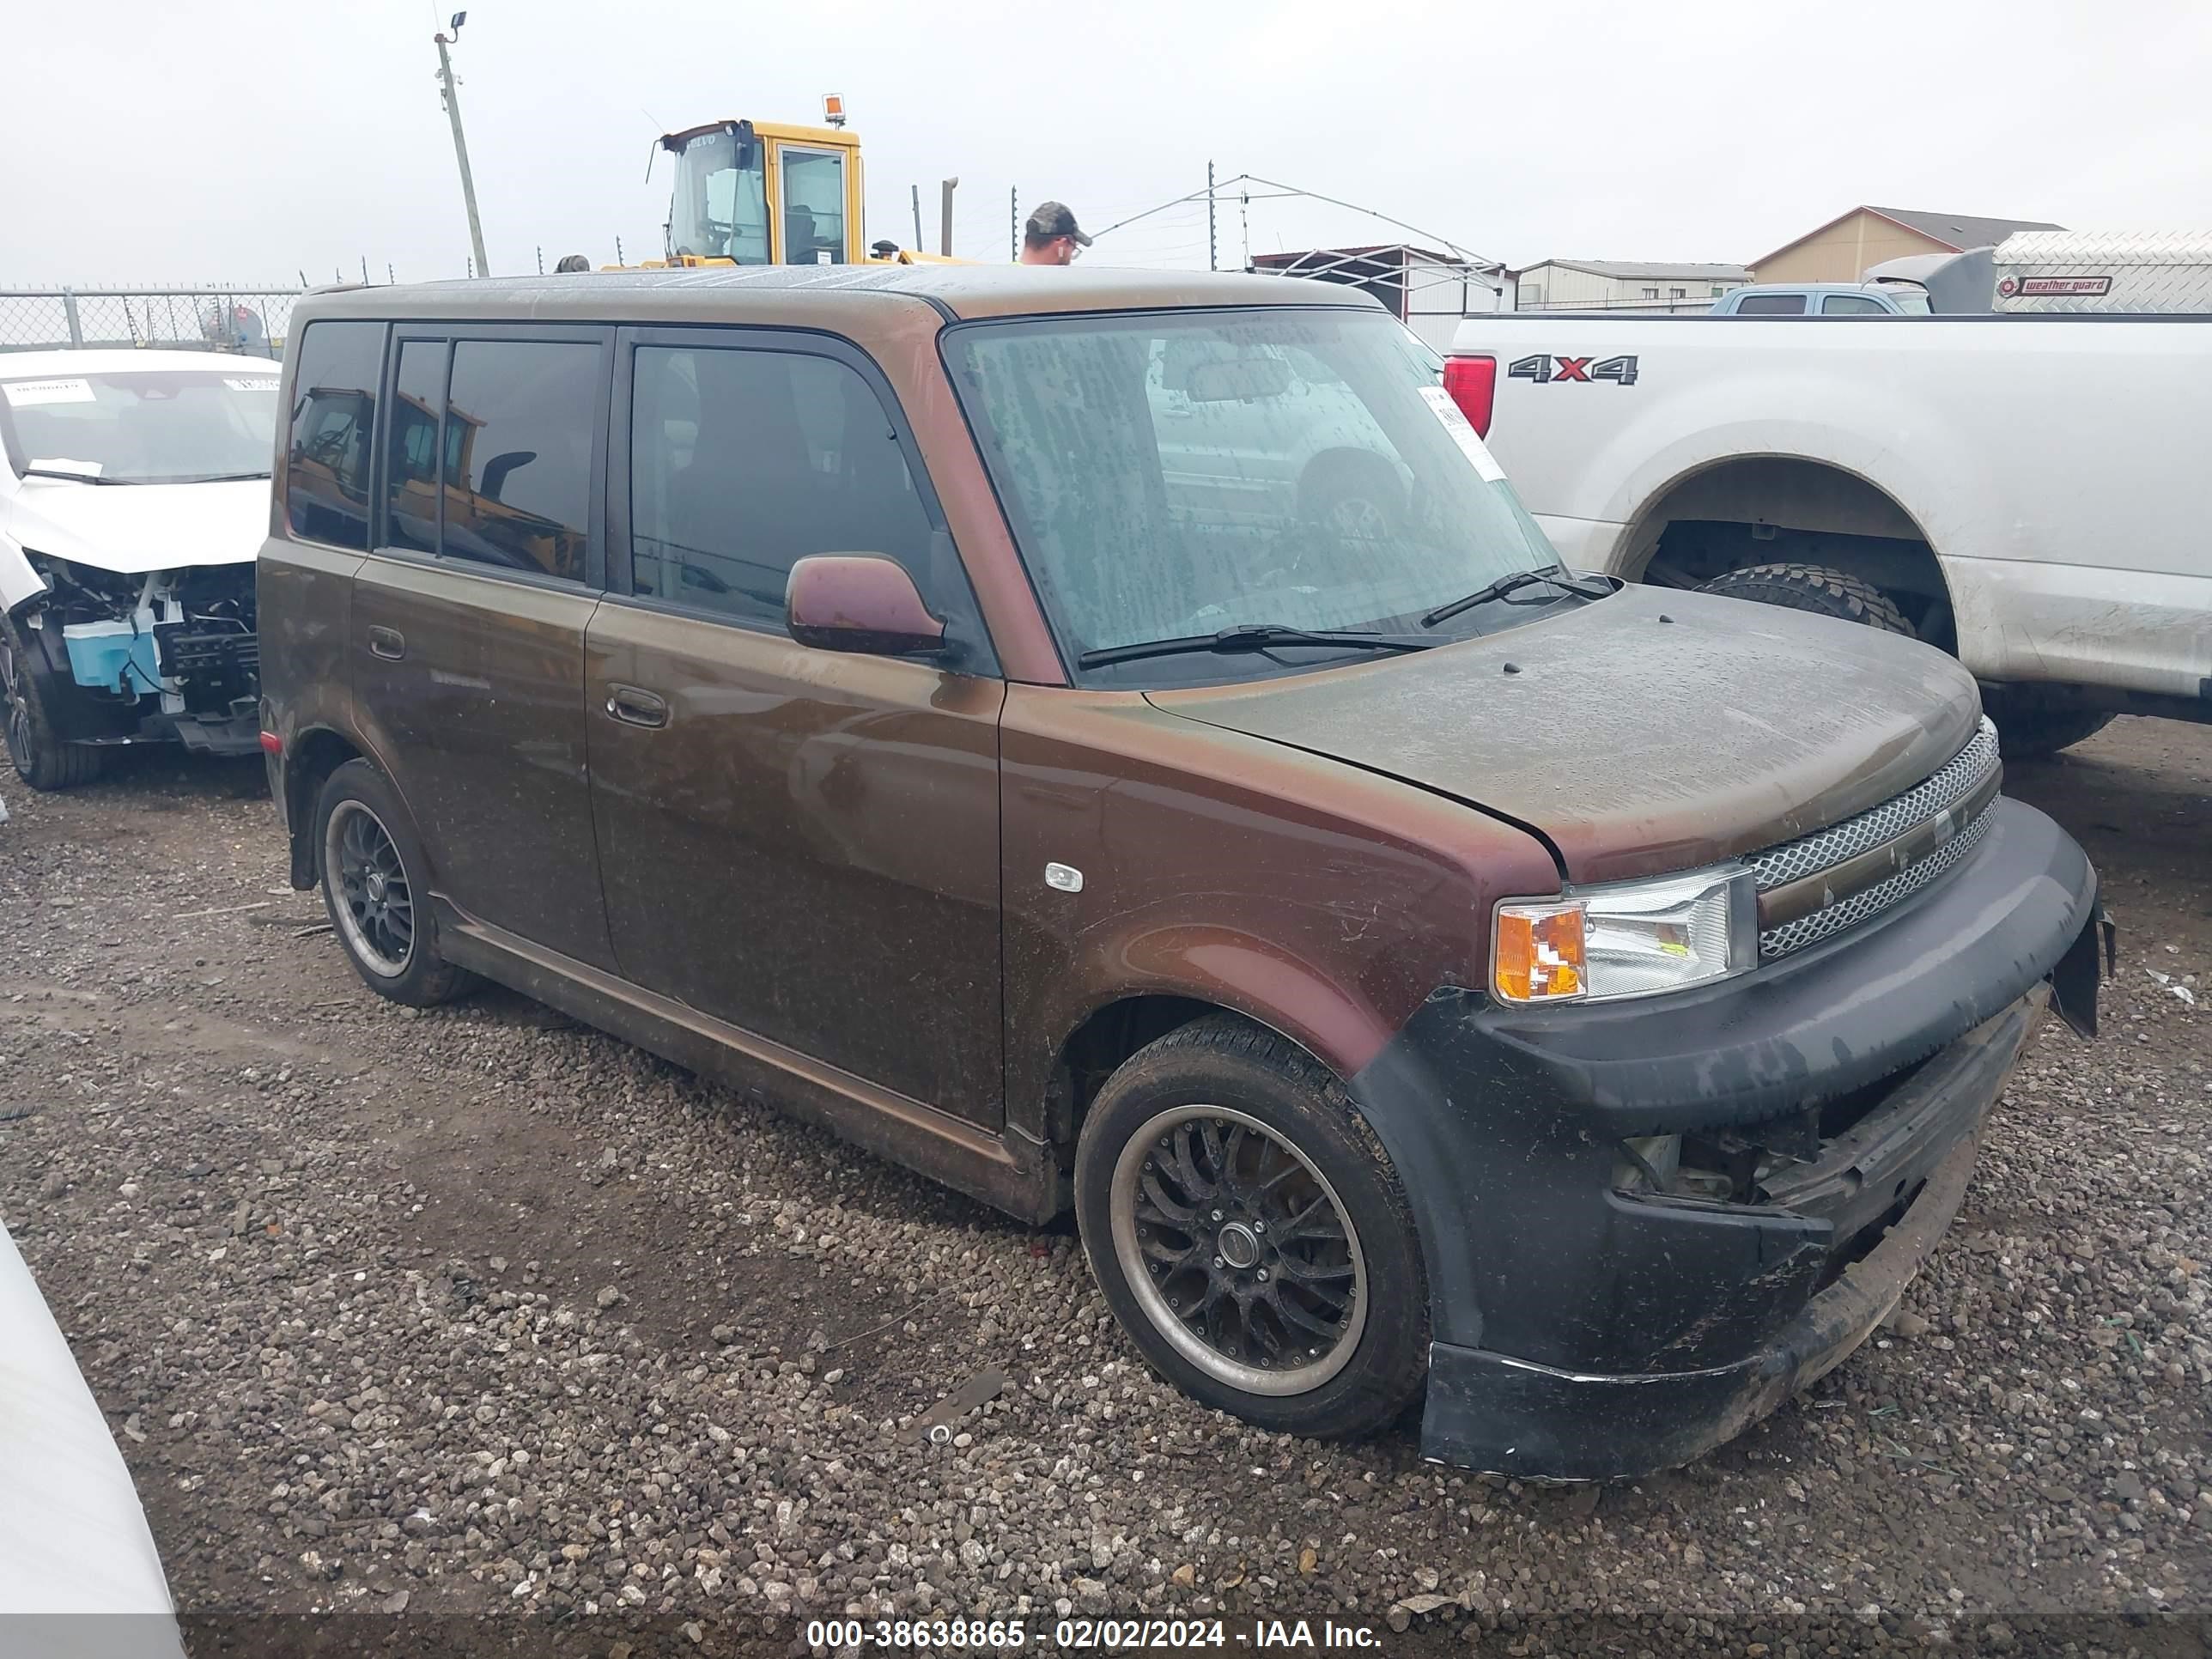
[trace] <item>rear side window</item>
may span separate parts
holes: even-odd
[[[289,532],[296,537],[358,550],[368,548],[369,466],[378,386],[381,376],[385,325],[363,321],[325,321],[306,326],[300,344],[285,462],[287,519]]]
[[[1822,314],[1858,316],[1889,314],[1888,308],[1877,301],[1868,296],[1850,295],[1832,295],[1826,297],[1822,305]]]
[[[788,570],[799,558],[820,552],[874,552],[896,558],[928,592],[931,522],[890,420],[872,388],[851,367],[827,357],[758,349],[640,347],[635,353],[631,428],[631,530],[633,592],[781,627]]]
[[[1805,296],[1799,295],[1753,295],[1746,296],[1737,303],[1737,313],[1746,315],[1802,315],[1805,311]]]
[[[442,556],[530,571],[573,581],[585,580],[600,348],[584,343],[463,340],[456,343],[447,403],[444,456],[446,483]]]
[[[386,543],[394,547],[428,553],[437,551],[439,523],[438,443],[444,401],[447,348],[444,341],[402,341],[395,375],[387,450]]]

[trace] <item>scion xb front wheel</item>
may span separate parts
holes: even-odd
[[[1082,1128],[1074,1173],[1079,1219],[1091,1267],[1117,1318],[1153,1369],[1196,1399],[1273,1431],[1315,1437],[1356,1437],[1389,1425],[1418,1390],[1425,1371],[1428,1308],[1419,1243],[1401,1187],[1379,1143],[1334,1078],[1292,1043],[1240,1020],[1221,1015],[1171,1032],[1131,1058],[1105,1084]]]

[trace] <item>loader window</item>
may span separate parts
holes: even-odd
[[[747,146],[742,159],[737,135],[726,131],[694,137],[678,155],[667,237],[668,255],[732,260],[740,264],[767,264],[769,259],[769,226],[765,191],[764,145],[757,141]]]
[[[844,246],[845,203],[844,157],[836,152],[785,149],[782,152],[782,208],[785,222],[785,264],[805,264],[845,263]]]

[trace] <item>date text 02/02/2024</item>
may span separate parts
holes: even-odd
[[[1380,1634],[1370,1626],[1329,1620],[1257,1619],[1244,1626],[1217,1619],[1152,1618],[1149,1619],[1061,1619],[1032,1631],[1023,1620],[847,1620],[811,1621],[805,1631],[809,1646],[839,1650],[863,1649],[1014,1651],[1033,1646],[1067,1651],[1174,1651],[1203,1650],[1372,1650],[1380,1646]]]

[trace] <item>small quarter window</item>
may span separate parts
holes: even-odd
[[[376,322],[328,321],[311,324],[301,332],[285,464],[286,511],[289,530],[294,536],[361,551],[368,549],[370,454],[385,333],[384,325]]]

